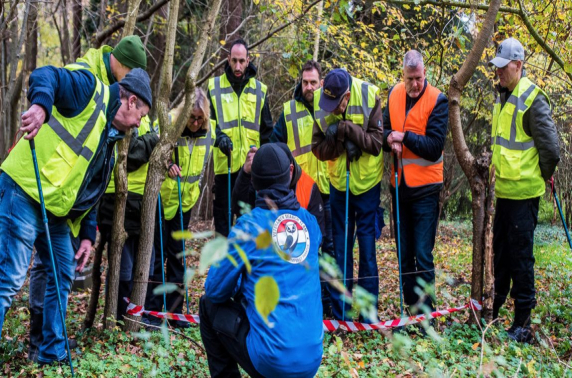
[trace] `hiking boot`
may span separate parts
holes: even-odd
[[[192,327],[191,326],[189,322],[187,322],[179,320],[169,320],[169,325],[174,328],[180,329],[184,329]]]
[[[532,332],[530,327],[516,326],[513,325],[507,332],[508,337],[513,340],[520,343],[530,343],[533,341],[533,337]]]

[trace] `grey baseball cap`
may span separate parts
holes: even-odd
[[[524,49],[521,43],[517,40],[513,38],[505,39],[499,46],[495,58],[489,62],[489,66],[493,65],[499,68],[505,67],[510,61],[517,60],[524,61]]]

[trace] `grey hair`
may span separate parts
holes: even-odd
[[[416,68],[420,66],[421,66],[422,69],[424,66],[423,58],[422,54],[418,51],[413,49],[414,50],[410,50],[405,54],[403,62],[403,68]]]

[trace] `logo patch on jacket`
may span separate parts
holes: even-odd
[[[310,246],[309,233],[305,224],[297,217],[291,214],[283,214],[277,218],[273,225],[272,234],[273,241],[275,245],[290,256],[289,263],[297,264],[304,261],[308,254]]]

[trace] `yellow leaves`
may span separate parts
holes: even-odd
[[[248,274],[252,273],[251,272],[251,265],[245,252],[244,251],[238,244],[234,243],[234,246],[238,253],[240,258],[241,258],[244,263]]]
[[[280,293],[277,283],[272,276],[262,276],[255,285],[254,292],[255,290],[255,306],[258,312],[266,323],[267,325],[272,326],[268,321],[268,317],[276,307],[279,301]]]
[[[479,348],[480,344],[478,341],[477,343],[475,343],[472,345],[472,349],[475,351]]]
[[[268,248],[271,244],[272,242],[272,238],[268,230],[265,230],[265,231],[261,233],[257,236],[255,241],[257,250],[258,249],[264,249]]]
[[[219,43],[223,46],[227,45],[226,44],[226,41],[224,40],[220,40]]]

